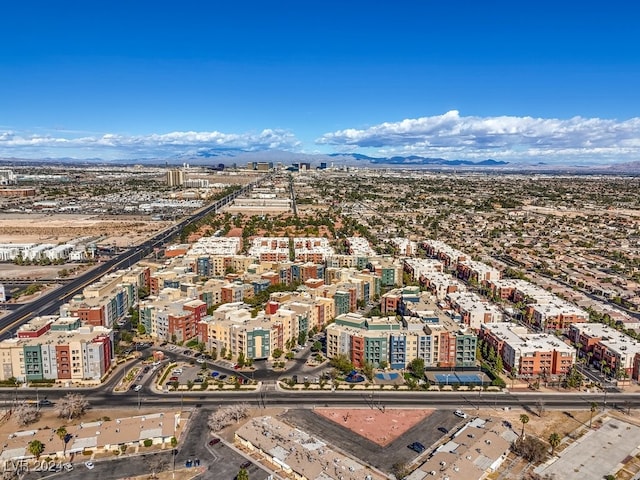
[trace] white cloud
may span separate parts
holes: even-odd
[[[460,116],[459,111],[450,111],[442,115],[403,120],[398,122],[387,122],[364,129],[348,129],[324,134],[315,143],[342,148],[363,148],[374,149],[382,155],[410,154],[432,156],[445,156],[449,158],[477,158],[530,159],[537,157],[583,159],[640,159],[640,118],[633,118],[623,121],[607,119],[575,117],[566,119],[501,116],[494,117]]]
[[[162,134],[136,135],[105,134],[74,137],[51,134],[22,134],[12,131],[0,131],[0,155],[17,157],[50,156],[74,156],[78,157],[97,156],[107,159],[118,158],[162,157],[208,150],[225,149],[236,149],[248,151],[257,151],[274,149],[285,150],[298,150],[302,144],[291,132],[278,129],[266,129],[257,133],[252,133],[194,132],[173,132]]]

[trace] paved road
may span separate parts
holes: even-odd
[[[0,319],[0,339],[10,338],[18,327],[34,316],[54,313],[58,310],[60,305],[67,301],[86,286],[102,277],[105,273],[122,268],[130,267],[151,253],[155,247],[162,245],[172,237],[178,234],[185,226],[198,221],[210,213],[216,211],[232,202],[240,195],[245,193],[268,177],[264,177],[239,189],[181,221],[177,224],[159,233],[152,238],[114,257],[108,261],[98,265],[88,272],[81,275],[54,291],[42,295],[31,302],[24,305]]]
[[[518,393],[495,393],[483,392],[479,394],[471,392],[415,392],[384,390],[375,390],[378,401],[390,407],[413,407],[424,406],[444,408],[492,408],[499,410],[506,407],[511,408],[536,407],[541,401],[547,409],[589,409],[592,402],[603,403],[605,396],[601,393]],[[329,391],[300,391],[278,390],[271,384],[260,391],[226,391],[158,393],[154,394],[148,393],[142,396],[142,406],[156,406],[160,409],[174,407],[200,405],[206,407],[246,402],[253,406],[263,406],[294,407],[319,405],[359,407],[367,405],[366,397],[371,393],[360,390]],[[121,407],[125,405],[134,406],[138,404],[138,394],[132,391],[116,394],[99,390],[72,390],[84,394],[93,408]],[[621,409],[640,407],[640,393],[627,394],[608,392],[606,396],[606,403],[609,409],[616,406]],[[11,404],[15,401],[36,399],[36,392],[30,389],[1,389],[0,394],[0,404]],[[67,394],[67,389],[46,390],[46,397],[53,402]],[[43,399],[45,389],[40,388],[39,395]]]

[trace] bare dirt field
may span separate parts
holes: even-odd
[[[381,446],[386,446],[402,435],[415,425],[431,414],[434,410],[422,409],[387,409],[383,412],[379,410],[365,409],[334,409],[316,408],[314,412],[323,417],[346,428],[355,433]]]
[[[85,237],[101,237],[100,242],[123,247],[142,241],[155,232],[168,226],[171,222],[151,221],[147,217],[121,216],[78,215],[63,214],[0,214],[0,243],[58,243]]]

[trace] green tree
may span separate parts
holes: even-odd
[[[551,447],[551,455],[554,455],[555,449],[556,448],[560,445],[561,441],[561,437],[558,433],[554,432],[550,434],[548,441]]]
[[[519,419],[522,424],[521,438],[522,437],[524,437],[524,432],[525,426],[529,421],[530,420],[529,416],[525,414],[521,414],[519,418]]]
[[[29,453],[33,455],[38,459],[43,452],[44,450],[44,445],[41,441],[37,440],[31,440],[28,445],[28,449]]]
[[[245,356],[243,352],[240,352],[238,355],[236,364],[241,367],[241,368],[245,366]]]
[[[347,356],[343,354],[338,354],[330,360],[330,365],[338,370],[343,374],[347,374],[353,370],[354,368],[353,364]]]
[[[249,480],[249,477],[248,472],[245,468],[241,468],[236,476],[236,480]]]
[[[273,350],[272,354],[273,358],[278,359],[282,356],[284,352],[283,351],[282,349],[277,348]]]
[[[424,377],[424,373],[425,365],[424,359],[420,358],[415,358],[410,362],[409,367],[410,370],[413,375],[419,378],[423,378]]]

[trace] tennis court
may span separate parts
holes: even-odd
[[[481,374],[473,373],[452,372],[450,373],[437,373],[433,375],[437,383],[441,385],[454,385],[458,384],[475,385],[481,385],[484,383],[488,383],[488,379],[482,379]]]

